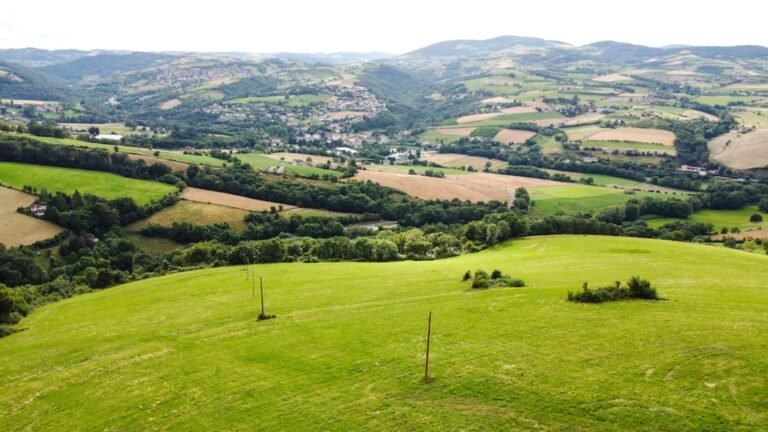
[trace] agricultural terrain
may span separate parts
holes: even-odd
[[[263,322],[255,321],[260,309],[242,267],[206,269],[145,280],[45,306],[21,322],[23,332],[0,339],[0,420],[6,430],[97,429],[181,429],[185,430],[310,429],[444,430],[448,429],[543,430],[759,430],[768,420],[766,339],[768,302],[766,257],[709,246],[640,239],[572,236],[522,239],[477,254],[430,262],[259,265],[252,268],[264,279],[267,311],[278,318]],[[628,278],[633,273],[650,279],[666,301],[630,301],[599,305],[566,303],[566,291],[578,289],[585,280],[593,287]],[[497,269],[525,280],[526,287],[474,291],[460,278],[465,269]],[[422,382],[427,313],[433,312],[429,383]]]
[[[140,205],[147,204],[154,200],[159,200],[177,189],[173,186],[151,181],[132,179],[104,172],[7,162],[0,162],[0,183],[19,190],[26,186],[30,186],[38,191],[44,189],[50,192],[63,192],[69,194],[78,191],[82,194],[90,194],[109,199],[124,197],[130,197]]]
[[[0,187],[0,232],[0,243],[10,247],[32,244],[38,241],[50,238],[61,232],[62,228],[52,223],[17,212],[17,207],[30,207],[35,201],[35,196],[4,187]]]

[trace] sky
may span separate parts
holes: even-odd
[[[260,53],[289,52],[334,52],[338,51],[404,53],[440,41],[456,39],[484,39],[504,35],[540,37],[580,45],[603,40],[612,40],[654,46],[674,44],[711,45],[768,44],[765,18],[768,14],[768,1],[733,1],[711,5],[701,1],[645,0],[641,2],[576,0],[517,1],[511,0],[479,0],[461,1],[409,0],[359,1],[337,0],[217,1],[109,0],[55,0],[11,1],[2,6],[0,14],[0,48],[101,49],[148,51],[234,51]]]

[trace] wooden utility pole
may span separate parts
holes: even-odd
[[[253,275],[253,271],[251,268],[251,275],[250,275],[252,283],[252,297],[255,298],[255,279]]]
[[[266,316],[264,308],[264,297],[263,286],[262,277],[260,276],[260,286],[261,306],[261,315],[262,317]]]
[[[429,374],[429,355],[430,351],[431,329],[431,323],[432,313],[430,310],[428,320],[428,329],[427,338],[426,351],[425,364],[424,381],[428,381],[430,379]]]

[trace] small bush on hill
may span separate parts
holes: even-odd
[[[472,279],[472,289],[484,289],[496,287],[524,287],[525,285],[523,280],[510,277],[502,274],[500,270],[494,270],[489,277],[488,273],[482,270],[476,270]]]
[[[632,299],[641,299],[654,300],[659,299],[656,289],[652,287],[649,281],[636,276],[631,278],[623,285],[618,281],[611,285],[594,289],[589,289],[588,284],[585,282],[580,292],[568,292],[567,300],[572,302],[589,303],[599,303],[611,301],[616,301]]]

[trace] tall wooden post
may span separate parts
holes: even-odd
[[[264,304],[264,300],[263,285],[262,278],[260,275],[260,285],[261,305],[261,316],[267,316],[265,315]]]
[[[432,313],[430,310],[428,320],[428,326],[427,341],[426,350],[425,365],[424,380],[427,381],[430,379],[429,374],[429,355],[430,351],[431,331],[431,323]]]
[[[255,279],[253,275],[253,271],[251,268],[250,273],[251,273],[250,275],[252,283],[252,298],[255,298]]]

